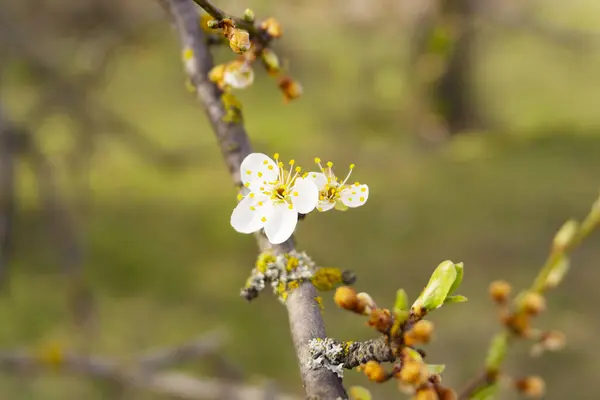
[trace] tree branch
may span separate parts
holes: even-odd
[[[170,10],[179,34],[182,48],[193,50],[193,59],[185,65],[190,79],[196,89],[197,97],[204,106],[214,131],[227,166],[235,184],[241,188],[240,166],[243,159],[252,151],[247,134],[242,124],[223,121],[226,113],[220,98],[221,94],[219,90],[207,77],[213,66],[213,61],[200,26],[198,13],[192,0],[169,0]],[[286,303],[290,322],[290,327],[305,391],[309,397],[324,399],[348,398],[340,379],[332,372],[323,368],[315,370],[309,368],[310,353],[308,347],[309,340],[315,338],[326,338],[325,329],[319,306],[315,300],[317,293],[313,285],[306,282],[290,293]],[[256,234],[260,251],[270,249],[277,253],[289,252],[295,248],[293,238],[280,245],[272,246],[262,234]]]
[[[268,45],[272,38],[268,34],[268,33],[258,28],[253,22],[247,21],[241,18],[235,17],[228,14],[216,6],[209,0],[191,0],[203,9],[216,20],[221,20],[225,18],[230,18],[235,22],[236,26],[247,31],[251,37],[256,39],[264,46]]]
[[[88,375],[95,378],[117,382],[142,389],[150,390],[163,395],[185,400],[195,400],[199,399],[212,400],[224,400],[223,393],[229,394],[225,399],[264,400],[266,389],[238,384],[216,379],[196,378],[180,373],[170,373],[150,374],[140,368],[132,370],[123,368],[120,364],[105,357],[83,356],[75,354],[66,354],[57,362],[50,365],[38,356],[24,351],[0,352],[0,370],[16,371],[24,373],[50,369],[58,370],[78,374]],[[285,395],[278,395],[273,398],[279,400],[300,400],[296,397]]]

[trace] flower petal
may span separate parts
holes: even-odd
[[[242,182],[245,186],[249,186],[251,182],[259,179],[271,182],[277,179],[279,174],[279,169],[276,163],[271,158],[264,154],[260,153],[250,153],[242,162],[240,168]]]
[[[234,88],[239,89],[243,89],[249,86],[253,83],[254,79],[254,72],[251,66],[246,63],[238,61],[234,61],[226,65],[223,77],[223,81],[228,85]]]
[[[324,201],[320,201],[318,205],[317,206],[317,210],[321,212],[329,211],[330,210],[334,208],[336,204],[335,201],[332,201],[326,200]]]
[[[369,193],[368,186],[363,184],[364,185],[353,185],[346,187],[342,190],[340,194],[340,198],[343,204],[349,207],[353,208],[361,206],[366,203]]]
[[[306,177],[306,179],[312,179],[320,191],[324,189],[328,182],[326,175],[320,172],[309,172]]]
[[[258,231],[264,226],[268,219],[274,213],[274,208],[272,203],[267,196],[254,193],[250,193],[250,194],[240,201],[240,202],[233,211],[230,220],[232,227],[238,232],[247,234]]]
[[[298,213],[307,214],[312,211],[317,205],[319,197],[319,191],[314,181],[309,179],[297,178],[291,191],[291,200]]]
[[[269,219],[264,227],[265,233],[270,243],[275,244],[283,243],[291,237],[296,227],[298,219],[298,212],[292,205],[285,203],[280,203],[275,206],[275,211]]]

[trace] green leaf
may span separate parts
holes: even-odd
[[[438,265],[438,266],[431,276],[430,280],[415,302],[412,306],[412,310],[418,315],[421,314],[423,309],[428,312],[438,308],[442,306],[452,286],[453,286],[458,274],[454,262],[447,260]]]
[[[435,374],[439,375],[440,374],[444,371],[446,366],[443,364],[427,364],[427,367],[429,374]]]
[[[448,293],[449,294],[451,294],[455,292],[458,288],[462,282],[464,273],[464,264],[461,262],[462,263],[454,264],[457,274],[453,284],[452,285]]]
[[[403,311],[407,311],[409,307],[408,304],[408,300],[407,295],[404,289],[399,289],[396,293],[396,298],[394,306],[394,313],[399,314]]]
[[[486,360],[486,369],[489,371],[498,371],[506,355],[508,347],[508,336],[505,331],[501,333],[499,333],[493,338],[489,348]]]
[[[445,299],[444,304],[459,303],[465,302],[468,301],[467,297],[460,295],[452,295],[454,296],[449,296]]]

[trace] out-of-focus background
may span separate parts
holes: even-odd
[[[568,217],[581,218],[598,195],[600,183],[600,3],[593,0],[423,2],[402,0],[264,1],[245,2],[225,0],[216,4],[238,16],[249,6],[259,18],[274,16],[284,25],[284,36],[274,47],[304,88],[304,97],[285,106],[274,79],[259,71],[255,85],[239,95],[244,105],[246,125],[256,150],[270,154],[276,151],[308,167],[315,155],[344,167],[355,162],[355,178],[371,186],[368,204],[351,212],[310,215],[297,231],[298,245],[322,265],[344,267],[358,273],[357,289],[369,292],[379,303],[391,305],[400,286],[414,299],[437,264],[447,258],[466,263],[462,293],[472,301],[435,313],[436,339],[428,348],[430,362],[447,364],[443,382],[457,388],[481,368],[490,337],[497,328],[496,310],[487,299],[488,282],[503,277],[521,288],[529,283],[544,260],[554,233]],[[202,108],[186,89],[177,37],[165,12],[153,1],[54,0],[42,2],[20,0],[0,3],[0,121],[13,133],[4,148],[2,167],[7,177],[7,153],[13,156],[15,199],[12,206],[4,185],[3,206],[2,254],[0,290],[0,349],[38,348],[48,342],[123,359],[149,348],[178,344],[216,327],[227,329],[231,336],[223,351],[251,383],[274,379],[282,391],[302,393],[285,310],[268,292],[250,305],[237,296],[257,256],[254,238],[236,233],[228,224],[236,195]],[[600,320],[597,314],[600,238],[596,233],[576,253],[568,279],[549,297],[549,310],[538,326],[566,332],[568,348],[533,360],[526,346],[516,348],[508,369],[517,375],[540,374],[547,380],[547,399],[598,399],[600,390],[595,381],[600,363]],[[0,399],[49,399],[116,398],[89,380],[62,374],[17,375],[3,372],[0,376]],[[329,336],[357,341],[374,336],[361,318],[339,310],[325,294],[325,318]],[[348,371],[347,383],[368,386],[377,398],[402,398],[394,384],[372,385],[360,373]],[[217,61],[233,59],[230,49],[215,49]],[[144,391],[128,391],[124,398],[156,398]],[[192,363],[184,370],[200,376],[211,372]],[[500,398],[515,397],[507,390]]]

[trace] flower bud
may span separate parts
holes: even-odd
[[[264,48],[261,53],[261,56],[263,64],[269,75],[275,75],[279,73],[281,69],[281,67],[279,59],[275,52],[268,48]]]
[[[492,282],[489,286],[489,294],[493,301],[499,304],[504,304],[507,302],[511,292],[511,287],[509,283],[503,280],[497,280]]]
[[[553,245],[554,250],[559,250],[561,251],[568,247],[576,236],[579,229],[579,225],[577,221],[573,220],[568,220],[570,221],[565,222],[556,234],[554,238]]]
[[[349,388],[348,392],[350,399],[351,400],[372,400],[372,396],[369,390],[363,387],[359,386],[353,386]]]
[[[403,383],[413,386],[417,386],[421,384],[427,380],[428,376],[428,371],[426,366],[421,362],[410,359],[405,361],[400,370],[396,375]]]
[[[456,400],[459,398],[458,397],[455,391],[450,388],[439,388],[438,390],[438,394],[439,400]]]
[[[370,359],[363,367],[363,371],[369,380],[380,383],[387,380],[387,375],[383,367],[376,361]]]
[[[438,397],[436,391],[431,387],[427,387],[418,390],[414,399],[417,400],[438,400]]]
[[[515,384],[516,389],[522,394],[527,397],[534,398],[540,398],[544,395],[545,391],[545,382],[541,377],[537,376],[530,376],[516,381]]]
[[[552,269],[546,278],[545,288],[550,289],[554,288],[559,285],[568,271],[570,267],[570,261],[566,256],[562,256],[556,263],[552,268]]]
[[[561,332],[557,331],[550,331],[540,334],[539,342],[534,345],[531,350],[531,354],[534,356],[539,356],[545,351],[556,351],[560,350],[564,347],[566,343],[566,339],[565,335]]]
[[[287,103],[291,100],[295,99],[301,96],[303,92],[303,89],[299,82],[295,81],[288,77],[285,77],[280,80],[279,85],[280,90],[283,92],[284,98],[284,102]]]
[[[360,314],[364,312],[365,308],[364,304],[361,303],[357,297],[356,291],[352,288],[347,286],[337,287],[334,297],[334,301],[338,307]]]
[[[250,64],[240,60],[236,60],[226,64],[224,71],[223,70],[222,85],[237,89],[244,89],[250,86],[254,81],[254,72]]]
[[[388,309],[382,309],[378,308],[371,311],[369,318],[367,322],[368,325],[373,327],[380,332],[384,333],[388,331],[391,327],[393,323],[393,319],[391,313]]]
[[[254,12],[250,9],[249,8],[244,11],[243,17],[245,21],[252,22],[255,20],[255,16]]]
[[[377,308],[376,304],[369,294],[365,293],[366,292],[362,292],[357,294],[357,298],[367,307],[368,311],[369,312]]]
[[[411,339],[412,344],[424,343],[428,343],[431,339],[433,331],[433,324],[431,321],[423,320],[418,321],[406,335]]]
[[[268,35],[273,38],[280,38],[282,35],[282,28],[280,23],[275,19],[271,17],[265,20],[261,23],[260,28],[261,29],[267,32]]]
[[[526,294],[524,298],[522,303],[523,309],[526,313],[533,316],[539,314],[544,311],[546,307],[546,303],[545,298],[541,295],[535,292],[531,292]]]
[[[249,50],[251,45],[250,40],[249,34],[247,31],[239,29],[234,29],[231,34],[228,38],[230,47],[234,52],[238,54],[242,54]]]

